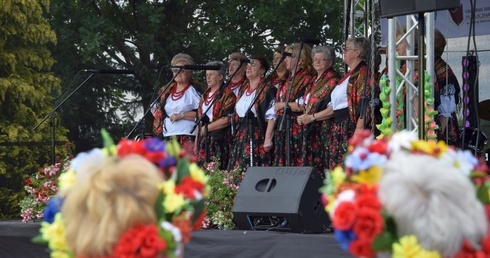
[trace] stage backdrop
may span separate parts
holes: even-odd
[[[469,34],[469,25],[471,14],[471,7],[470,0],[461,0],[461,5],[458,9],[437,11],[434,16],[435,18],[435,27],[441,31],[447,38],[467,37]],[[475,35],[486,35],[490,34],[490,0],[473,0],[476,1],[475,18]],[[382,41],[385,46],[388,40],[388,19],[384,18],[381,19],[382,35]],[[401,24],[405,24],[405,20],[402,16],[399,20]]]

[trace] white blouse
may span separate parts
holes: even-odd
[[[347,92],[347,88],[350,77],[350,75],[348,78],[344,80],[341,84],[335,87],[331,94],[331,102],[329,102],[328,107],[332,106],[334,111],[335,110],[339,110],[348,107]]]
[[[199,93],[196,91],[194,87],[190,86],[185,92],[183,96],[179,99],[173,100],[170,94],[167,99],[164,107],[166,112],[167,116],[164,120],[163,125],[163,134],[166,138],[167,136],[180,135],[196,135],[196,130],[192,134],[189,132],[193,129],[195,122],[183,119],[176,121],[173,124],[170,120],[170,116],[174,114],[178,114],[190,111],[197,109],[199,105],[200,97]]]

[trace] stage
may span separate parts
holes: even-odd
[[[314,234],[302,234],[296,233],[268,231],[218,230],[202,230],[193,232],[193,239],[185,246],[184,256],[194,258],[203,257],[241,257],[245,258],[256,257],[328,257],[352,257],[345,251],[341,250],[340,246],[336,241],[332,233]],[[35,222],[23,223],[19,220],[4,220],[0,222],[0,257],[4,258],[33,257],[46,258],[50,256],[46,251],[47,247],[33,244],[30,241],[33,236],[37,235],[40,223]]]

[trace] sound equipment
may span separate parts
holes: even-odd
[[[401,16],[410,14],[414,14],[426,12],[456,8],[460,6],[460,0],[379,0],[380,18],[391,18],[397,16]]]
[[[249,167],[239,188],[233,207],[234,220],[238,228],[244,230],[255,230],[260,229],[285,231],[301,233],[319,233],[327,231],[330,224],[330,220],[322,204],[319,189],[323,184],[323,180],[319,174],[315,172],[312,167]]]
[[[464,144],[462,149],[468,150],[472,151],[475,155],[479,157],[483,156],[484,150],[484,148],[487,143],[488,138],[484,132],[475,128],[470,127],[466,127],[466,128],[461,129],[460,135],[462,135],[464,130],[465,137],[464,138]]]

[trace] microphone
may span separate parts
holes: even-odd
[[[233,60],[239,61],[243,64],[244,63],[248,63],[252,64],[254,63],[253,59],[249,58],[238,58]]]
[[[297,41],[307,44],[311,44],[316,45],[320,43],[321,41],[318,39],[307,38],[303,38],[299,37],[298,39],[297,37]]]
[[[293,53],[285,52],[281,52],[282,55],[286,57],[288,57],[295,58],[295,54]]]
[[[222,68],[218,65],[185,65],[181,66],[171,66],[171,68],[176,68],[186,70],[219,70]]]
[[[134,70],[116,69],[102,69],[98,70],[94,69],[85,69],[81,71],[87,72],[105,74],[134,74]]]

